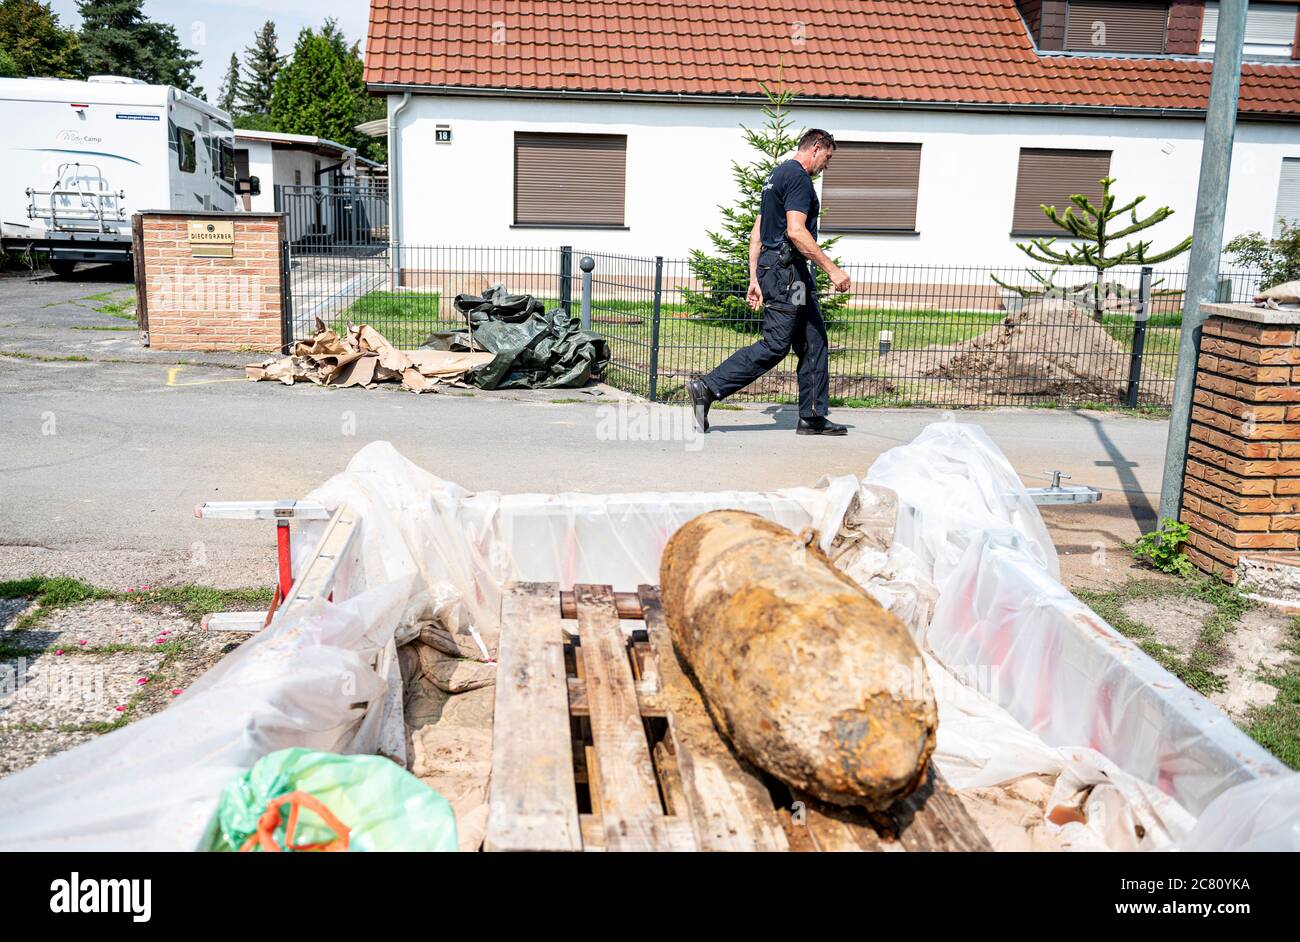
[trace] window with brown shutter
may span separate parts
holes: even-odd
[[[521,226],[620,227],[624,225],[626,135],[515,132],[515,188],[514,223]]]
[[[1042,205],[1055,206],[1062,215],[1072,204],[1069,197],[1076,194],[1084,194],[1096,206],[1102,191],[1100,180],[1109,175],[1111,151],[1022,148],[1020,152],[1016,194],[1013,211],[1012,235],[1063,235],[1064,231],[1052,223],[1041,210]]]
[[[1143,0],[1070,0],[1067,9],[1065,50],[1081,52],[1164,53],[1169,13],[1169,3]]]
[[[921,145],[901,143],[872,143],[839,141],[832,159],[823,174],[822,189],[823,214],[820,225],[823,230],[844,232],[885,230],[910,232],[915,231]]]

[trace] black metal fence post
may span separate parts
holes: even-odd
[[[1152,267],[1146,266],[1141,269],[1138,305],[1134,315],[1134,330],[1128,382],[1126,405],[1130,408],[1137,408],[1141,386],[1142,362],[1145,345],[1151,293]]]
[[[566,315],[571,315],[572,287],[572,261],[573,247],[565,245],[560,247],[559,292],[559,305]]]
[[[662,300],[663,257],[656,256],[655,264],[652,327],[649,367],[648,397],[651,402],[657,401],[657,381],[659,353],[661,306]]]
[[[279,221],[281,237],[279,248],[281,281],[280,285],[281,295],[281,354],[288,354],[294,339],[294,304],[292,294],[292,288],[290,243],[285,235],[286,221],[282,216]]]

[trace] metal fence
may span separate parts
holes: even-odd
[[[1023,268],[898,265],[849,265],[852,288],[843,296],[827,286],[818,292],[830,344],[832,404],[957,406],[1109,404],[1164,407],[1171,401],[1182,318],[1186,271],[1155,270],[1144,283],[1143,269],[1110,270],[1099,293],[1092,270],[1037,271],[1057,289],[1042,297],[1043,283]],[[684,382],[709,371],[732,352],[760,338],[762,317],[743,303],[748,274],[743,266],[708,285],[687,260],[622,255],[574,247],[386,246],[366,254],[346,245],[315,245],[307,253],[290,247],[293,336],[309,336],[316,317],[334,327],[368,322],[401,348],[417,347],[433,333],[465,326],[452,301],[457,293],[479,293],[496,282],[583,317],[583,256],[593,259],[588,303],[591,329],[608,340],[613,358],[606,380],[616,387],[660,401],[684,401]],[[793,355],[735,398],[762,401],[796,401],[796,359]],[[1249,272],[1224,272],[1219,300],[1246,301],[1256,292],[1259,277]]]
[[[346,183],[323,185],[276,185],[274,189],[275,211],[287,213],[286,227],[287,239],[299,254],[321,249],[336,253],[349,251],[364,253],[386,245],[389,238],[389,210],[387,181],[355,181]]]

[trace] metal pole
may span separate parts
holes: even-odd
[[[591,330],[592,272],[595,264],[593,259],[589,256],[583,256],[579,263],[582,273],[581,316],[581,326],[583,330]]]
[[[649,380],[648,397],[651,402],[657,401],[657,381],[659,350],[660,326],[662,291],[663,256],[656,256],[655,264],[652,329],[649,370]]]
[[[1151,266],[1144,266],[1141,270],[1138,307],[1134,316],[1134,329],[1126,403],[1129,408],[1136,408],[1139,400],[1142,367],[1151,292],[1152,270]]]
[[[572,273],[572,246],[561,246],[560,251],[559,294],[560,306],[566,315],[571,315]]]
[[[1200,304],[1215,300],[1217,284],[1238,100],[1247,7],[1247,0],[1221,0],[1215,40],[1213,69],[1206,116],[1193,235],[1175,384],[1169,425],[1158,522],[1180,518],[1192,400],[1203,320]]]

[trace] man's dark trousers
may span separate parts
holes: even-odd
[[[757,273],[764,302],[761,340],[735,352],[702,379],[719,400],[739,391],[779,364],[793,348],[798,362],[799,417],[806,419],[827,415],[829,410],[828,350],[826,329],[818,307],[814,280],[806,262],[801,259],[782,265],[776,249],[764,248],[759,256]]]

